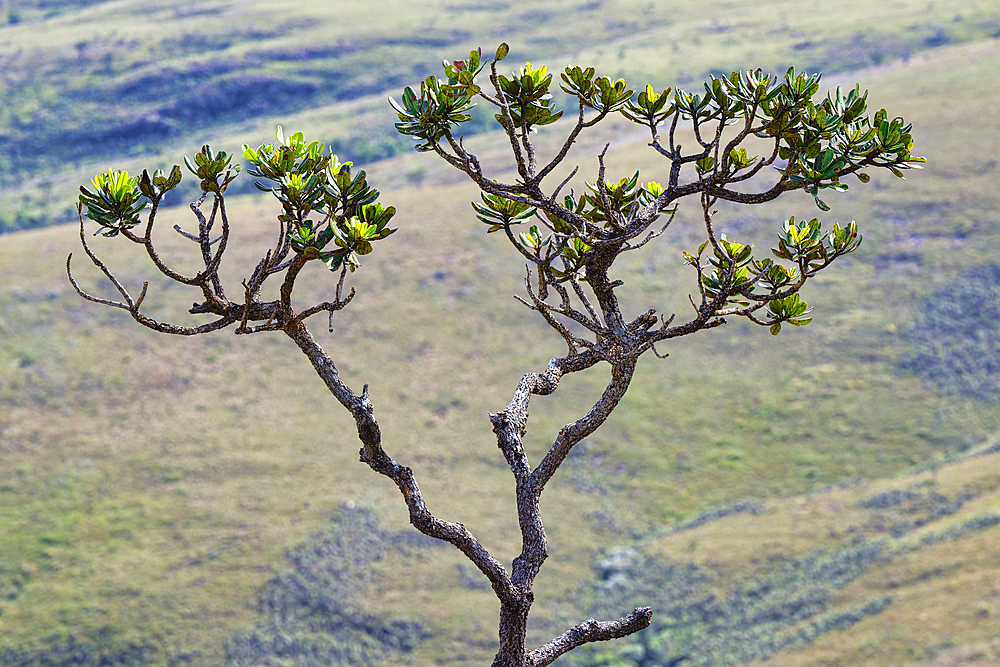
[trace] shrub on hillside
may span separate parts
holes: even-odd
[[[345,508],[328,528],[313,534],[286,553],[288,565],[277,572],[261,593],[257,604],[261,619],[252,631],[237,634],[230,642],[227,653],[231,664],[237,667],[257,665],[375,665],[387,660],[396,662],[427,636],[420,623],[382,618],[365,610],[364,597],[374,576],[371,563],[382,558],[388,539],[371,510]]]
[[[919,309],[912,328],[904,338],[913,348],[912,353],[903,361],[903,366],[927,380],[934,382],[944,391],[986,400],[994,400],[1000,396],[1000,284],[1000,265],[992,265],[971,270],[925,300]]]

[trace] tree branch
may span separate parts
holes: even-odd
[[[533,650],[527,655],[527,666],[532,667],[543,667],[550,664],[560,656],[569,651],[588,643],[621,638],[642,630],[650,625],[653,613],[649,607],[641,607],[635,609],[632,613],[615,621],[601,622],[591,618],[576,625],[544,645]]]
[[[629,356],[612,365],[612,377],[601,397],[583,417],[562,427],[543,459],[532,473],[533,483],[539,494],[565,459],[574,445],[593,432],[604,423],[618,404],[627,390],[636,366],[636,356]],[[591,351],[587,354],[603,355],[596,351]]]
[[[301,320],[294,319],[286,325],[284,331],[308,357],[317,373],[337,400],[350,411],[357,425],[358,436],[363,445],[359,458],[375,471],[390,478],[400,490],[408,507],[411,524],[425,534],[452,544],[470,559],[490,581],[495,592],[502,602],[518,599],[518,595],[505,569],[481,544],[463,524],[443,521],[435,517],[428,509],[410,468],[400,465],[385,453],[381,445],[381,433],[375,415],[366,384],[361,396],[357,396],[341,379],[333,361],[318,344]]]

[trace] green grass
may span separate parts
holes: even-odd
[[[899,333],[915,319],[915,305],[971,266],[990,263],[998,236],[994,155],[1000,147],[990,128],[1000,56],[996,40],[913,53],[906,64],[859,73],[874,102],[914,121],[917,148],[931,163],[904,182],[880,180],[833,200],[829,221],[857,219],[867,237],[863,249],[804,295],[817,308],[813,325],[777,337],[738,324],[669,346],[669,360],[644,359],[632,389],[612,421],[582,446],[542,501],[552,554],[537,584],[538,600],[561,599],[594,574],[591,565],[607,549],[645,537],[650,550],[715,568],[724,588],[774,555],[798,558],[862,530],[871,539],[881,535],[857,501],[884,490],[928,482],[952,498],[968,486],[983,494],[953,515],[899,538],[899,547],[996,510],[997,456],[955,460],[897,480],[902,470],[993,441],[1000,414],[995,404],[945,395],[899,368],[910,351]],[[389,531],[407,529],[397,491],[358,463],[354,424],[325,392],[293,345],[277,337],[172,339],[139,328],[125,314],[79,300],[64,279],[64,260],[70,251],[83,288],[106,296],[111,288],[86,260],[72,226],[6,235],[0,257],[4,278],[0,298],[0,456],[0,646],[45,651],[50,636],[85,638],[106,650],[147,649],[159,664],[196,652],[193,664],[222,665],[228,640],[257,623],[256,600],[289,548],[324,526],[345,501],[374,508]],[[389,453],[414,468],[433,512],[468,525],[498,557],[509,562],[519,547],[511,484],[484,413],[504,406],[521,374],[562,351],[545,327],[509,297],[522,290],[523,269],[471,215],[472,189],[426,155],[405,154],[370,166],[370,179],[399,210],[399,232],[352,277],[359,298],[337,317],[332,335],[317,321],[315,332],[353,386],[369,382]],[[839,590],[834,607],[847,609],[884,594],[894,600],[883,612],[780,658],[785,665],[897,665],[995,642],[997,528],[948,537],[900,555]],[[420,619],[433,637],[417,648],[416,662],[482,663],[493,654],[496,605],[491,591],[468,587],[456,552],[437,548],[428,555],[387,553],[365,604],[371,613]],[[623,258],[620,269],[628,309],[682,313],[691,284],[679,254],[702,241],[693,213],[684,210],[662,243]],[[555,396],[533,398],[528,454],[537,461],[548,438],[604,388],[602,370],[567,380]],[[140,256],[110,239],[94,244],[133,291],[150,278],[149,313],[180,320],[196,294],[157,280]],[[235,200],[230,284],[271,244],[273,205],[265,198]],[[720,214],[729,237],[767,243],[786,215],[815,215],[811,197],[794,194],[765,209]],[[618,125],[610,165],[621,172],[641,166],[644,180],[662,178],[662,166],[634,130]],[[309,109],[280,122],[287,128],[347,127],[368,108],[363,97],[344,106]],[[737,32],[713,30],[705,16],[679,11],[672,25],[636,35],[634,43],[688,25],[706,53]],[[663,530],[714,506],[751,497],[764,499],[762,514],[736,513],[672,535]],[[277,120],[266,116],[251,126],[206,128],[190,137],[229,150]],[[161,230],[165,256],[183,263],[191,249],[168,228],[192,221],[181,208],[166,211]],[[825,27],[789,4],[785,49]],[[494,135],[476,135],[486,165],[502,164],[503,142]],[[331,277],[316,269],[301,302],[331,293]],[[591,168],[603,138],[583,140],[574,159]],[[746,35],[765,23],[748,14]],[[935,12],[959,13],[947,3],[935,3]],[[198,17],[206,32],[220,18]],[[862,487],[835,486],[860,475]],[[595,52],[611,64],[618,51]],[[539,601],[539,619],[555,615]]]

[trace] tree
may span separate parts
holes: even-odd
[[[360,460],[397,484],[417,530],[458,547],[488,579],[500,603],[498,667],[543,666],[582,644],[627,636],[649,626],[652,610],[640,607],[614,621],[585,620],[532,651],[525,644],[526,623],[533,601],[532,584],[548,554],[539,497],[573,447],[605,422],[626,393],[639,358],[660,342],[727,324],[727,318],[743,317],[777,335],[785,324],[804,326],[812,320],[799,290],[836,259],[857,249],[862,239],[855,221],[823,234],[819,220],[785,220],[770,258],[755,258],[752,246],[719,235],[713,222],[717,201],[757,205],[798,189],[811,194],[820,210],[830,209],[819,197],[820,190],[846,191],[849,174],[868,183],[866,168],[885,168],[897,176],[925,160],[911,155],[910,126],[882,110],[870,116],[860,87],[816,99],[821,77],[788,70],[782,78],[750,70],[708,80],[702,94],[648,87],[636,96],[624,81],[597,76],[593,68],[567,67],[560,86],[576,108],[576,120],[555,156],[542,164],[531,134],[561,118],[551,95],[552,74],[528,64],[509,77],[496,71],[509,49],[502,44],[490,62],[477,49],[465,60],[444,63],[446,82],[432,75],[391,102],[399,117],[398,132],[418,139],[417,151],[433,152],[469,176],[481,191],[481,202],[472,203],[477,218],[502,234],[527,264],[525,304],[563,338],[567,355],[551,360],[544,371],[525,373],[507,406],[490,416],[499,447],[513,473],[523,547],[508,571],[464,525],[439,519],[427,508],[412,471],[386,454],[367,384],[359,395],[340,378],[334,361],[315,340],[306,326],[307,318],[326,311],[331,319],[356,296],[343,293],[344,281],[376,243],[396,231],[388,226],[396,209],[383,206],[365,176],[298,132],[255,149],[243,145],[243,154],[260,189],[270,191],[281,203],[276,242],[243,282],[242,302],[228,298],[218,273],[231,233],[223,195],[239,170],[230,155],[204,147],[186,167],[199,178],[203,196],[191,206],[199,225],[197,233],[178,232],[198,244],[205,269],[190,277],[177,272],[160,260],[151,233],[162,198],[181,181],[181,168],[134,177],[115,169],[96,176],[80,197],[80,235],[85,251],[118,290],[122,302],[92,296],[79,289],[67,261],[68,277],[83,298],[128,311],[139,324],[164,333],[194,336],[234,325],[237,335],[280,330],[299,346],[335,398],[353,415],[361,442]],[[680,198],[699,199],[707,240],[683,257],[696,278],[691,318],[679,324],[649,309],[628,320],[615,294],[624,284],[611,276],[616,258],[661,236],[673,221]],[[607,179],[603,148],[595,181],[561,196],[578,172],[574,169],[549,190],[543,190],[581,133],[616,113],[650,130],[650,146],[668,162],[666,183],[640,182],[638,172],[619,180]],[[202,298],[189,312],[216,317],[196,327],[155,321],[139,311],[149,283],[135,299],[87,244],[82,208],[104,236],[122,236],[144,247],[155,267],[169,279],[201,289]],[[588,412],[559,430],[543,458],[532,468],[523,446],[530,396],[555,392],[563,376],[607,363],[611,378]],[[519,177],[511,184],[492,179],[458,133],[478,99],[496,108],[495,119],[507,135]],[[300,309],[291,298],[301,268],[318,259],[339,275],[334,300]],[[261,286],[272,276],[282,276],[279,300],[260,301]],[[679,139],[688,131],[695,149],[685,153]],[[477,83],[488,64],[489,91]],[[136,232],[146,205],[150,208],[143,232]],[[764,156],[751,156],[746,147],[759,146]],[[210,195],[213,203],[207,216],[201,209]]]

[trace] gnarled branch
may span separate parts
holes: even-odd
[[[552,640],[530,652],[527,657],[527,667],[543,667],[550,664],[560,656],[571,650],[588,643],[621,638],[642,630],[650,625],[653,613],[649,607],[639,607],[628,615],[614,621],[599,622],[591,618],[578,624]]]

